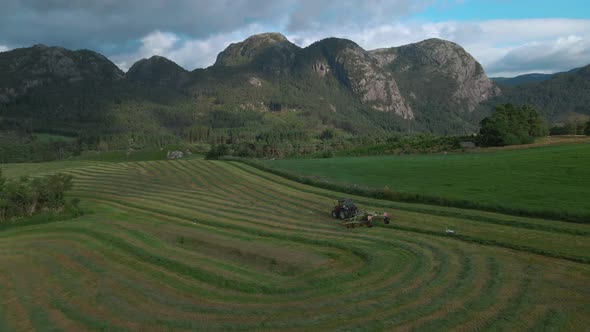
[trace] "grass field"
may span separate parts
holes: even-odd
[[[284,160],[273,160],[265,161],[266,166],[314,178],[318,181],[327,181],[338,184],[364,186],[381,189],[387,186],[392,191],[425,195],[454,200],[470,201],[497,210],[529,211],[550,212],[555,215],[564,214],[583,216],[590,221],[590,143],[529,148],[522,150],[504,150],[481,153],[438,155],[423,155],[347,158]]]
[[[590,225],[508,216],[486,212],[354,198],[363,209],[388,210],[393,216],[393,223],[373,228],[346,229],[329,216],[332,203],[342,194],[293,182],[239,163],[193,159],[186,160],[115,163],[91,161],[5,165],[2,172],[10,177],[59,171],[75,175],[74,196],[79,197],[88,213],[75,219],[0,230],[0,331],[59,331],[106,330],[110,331],[215,330],[434,330],[543,330],[584,331],[590,323]],[[445,227],[456,229],[457,236],[446,236]]]

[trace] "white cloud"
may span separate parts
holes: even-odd
[[[175,35],[176,34],[163,32],[156,30],[141,39],[141,46],[138,51],[131,54],[117,56],[113,56],[113,60],[121,69],[126,70],[136,61],[143,58],[148,58],[154,55],[166,56],[166,54],[172,50],[178,42],[180,38]]]
[[[157,31],[151,33],[141,39],[141,46],[136,52],[120,54],[111,57],[114,63],[116,63],[122,70],[126,71],[137,61],[143,58],[148,58],[154,55],[163,56],[175,62],[186,69],[190,70],[207,67],[214,63],[218,54],[222,51],[231,43],[238,42],[243,40],[253,34],[261,33],[267,31],[262,26],[256,25],[251,25],[246,28],[227,33],[216,34],[206,38],[200,39],[183,39],[174,33]]]
[[[6,47],[8,46],[0,45],[0,52],[4,52],[10,50],[10,48]]]
[[[489,65],[490,69],[499,75],[506,76],[512,76],[528,72],[551,73],[559,71],[563,71],[586,65],[590,62],[590,35],[580,36],[576,34],[547,41],[527,43],[509,50],[506,54]]]
[[[454,41],[461,45],[482,64],[490,76],[512,76],[529,72],[543,72],[548,73],[567,70],[588,64],[590,60],[590,20],[556,19],[524,19],[522,20],[499,20],[460,22],[454,21],[433,23],[412,21],[403,23],[383,24],[360,29],[356,26],[331,27],[318,30],[304,30],[287,34],[287,38],[298,45],[304,47],[318,40],[329,37],[337,37],[351,39],[366,49],[371,49],[404,45],[430,38],[439,38]],[[252,24],[243,28],[225,33],[220,33],[199,39],[186,39],[169,32],[154,31],[141,39],[141,47],[135,52],[117,55],[111,58],[125,71],[137,60],[159,54],[170,59],[189,70],[213,64],[217,55],[231,43],[240,41],[253,34],[268,31],[268,27]]]
[[[140,54],[157,54],[164,53],[168,51],[173,48],[180,38],[172,33],[164,33],[158,30],[154,32],[141,39],[143,45],[140,50]]]

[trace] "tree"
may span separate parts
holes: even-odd
[[[590,119],[586,124],[584,131],[584,134],[588,136],[590,136]]]
[[[537,111],[528,105],[518,106],[510,104],[504,104],[496,107],[496,110],[490,116],[483,119],[480,124],[479,144],[485,146],[500,146],[520,144],[524,144],[533,142],[535,137],[547,136],[548,130],[544,120]]]
[[[72,176],[64,174],[57,174],[44,177],[32,178],[24,176],[17,180],[6,180],[0,175],[0,221],[34,214],[43,211],[56,211],[61,212],[66,205],[64,193],[72,188]]]

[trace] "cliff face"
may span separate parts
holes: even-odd
[[[362,102],[375,110],[393,113],[405,119],[414,119],[420,110],[437,105],[438,110],[443,112],[451,108],[458,111],[471,112],[482,102],[500,93],[499,89],[488,79],[479,63],[460,46],[451,42],[435,39],[431,39],[418,43],[400,47],[366,51],[350,40],[330,38],[311,45],[302,52],[303,56],[312,58],[309,68],[322,78],[332,74]]]
[[[310,45],[310,54],[320,54],[312,60],[311,68],[321,79],[331,73],[361,101],[375,110],[385,112],[391,112],[405,119],[413,119],[414,115],[411,108],[406,104],[391,73],[384,71],[378,60],[352,41],[342,39],[330,38]]]
[[[458,106],[464,105],[467,111],[473,111],[481,102],[499,94],[501,92],[486,75],[481,65],[459,45],[451,42],[438,39],[429,39],[421,42],[395,48],[375,50],[371,52],[384,65],[384,69],[392,72],[394,76],[408,81],[405,95],[425,99],[447,96],[449,101]],[[424,94],[424,89],[410,88],[424,86],[429,93]]]

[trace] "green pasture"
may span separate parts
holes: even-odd
[[[590,217],[590,144],[586,143],[478,153],[368,157],[355,157],[319,159],[269,160],[264,162],[265,166],[309,177],[318,182],[328,182],[350,186],[357,186],[381,189],[386,188],[395,192],[411,193],[453,200],[470,201],[500,211],[504,210],[543,211]]]

